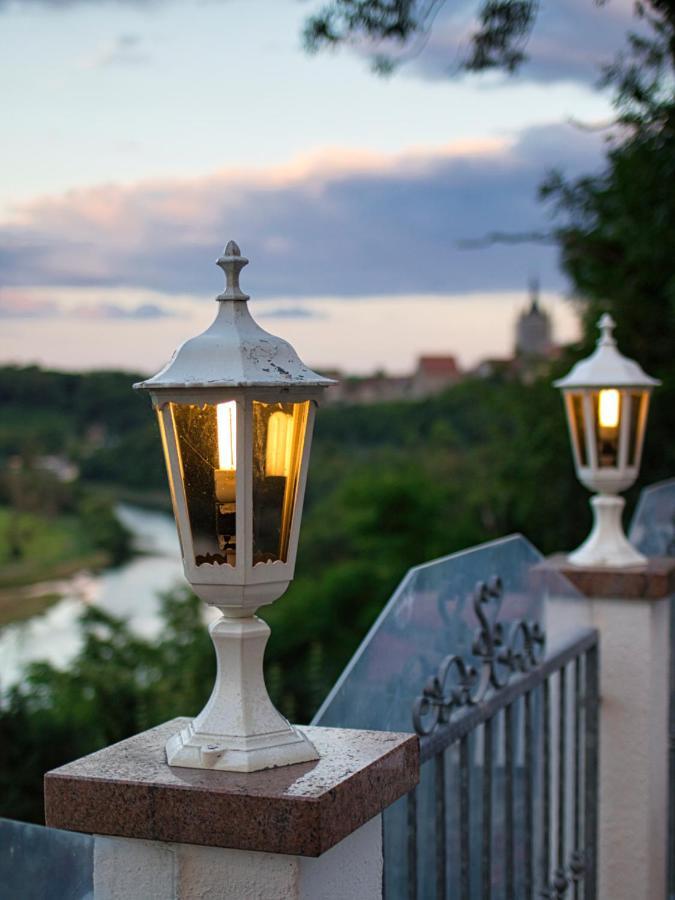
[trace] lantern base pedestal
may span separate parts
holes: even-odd
[[[640,566],[646,564],[647,559],[632,546],[625,535],[622,524],[622,517],[625,501],[622,497],[604,494],[600,494],[591,498],[590,502],[594,513],[594,522],[592,530],[586,541],[575,551],[568,556],[568,561],[573,565],[583,567],[612,567],[619,568]]]
[[[172,766],[240,772],[247,772],[317,760],[319,756],[313,745],[301,731],[290,724],[275,708],[266,690],[263,674],[263,657],[270,630],[266,623],[254,616],[234,618],[224,616],[209,626],[216,653],[218,668],[215,685],[208,703],[199,715],[178,733],[172,736],[166,744],[167,763]]]
[[[259,735],[248,738],[235,738],[231,736],[203,734],[195,731],[194,724],[190,723],[186,728],[171,737],[166,745],[167,763],[172,766],[240,772],[249,772],[317,760],[319,755],[311,742],[297,729],[290,725],[286,729],[275,734]]]

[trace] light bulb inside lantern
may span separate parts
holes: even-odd
[[[217,432],[218,448],[219,470],[236,471],[236,401],[217,404]]]
[[[235,400],[218,404],[216,408],[217,431],[218,467],[215,471],[215,489],[217,500],[221,503],[233,503],[236,495],[236,418],[237,412]]]
[[[266,460],[265,470],[267,476],[279,476],[286,477],[290,471],[293,436],[293,416],[281,411],[276,411],[270,416],[267,429]]]
[[[620,397],[618,389],[604,389],[599,392],[598,407],[598,420],[601,428],[616,428],[619,423],[619,415]]]

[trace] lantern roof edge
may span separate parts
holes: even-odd
[[[252,317],[247,304],[248,295],[243,293],[239,286],[239,271],[249,261],[240,255],[239,247],[231,241],[217,263],[225,271],[228,281],[226,291],[218,296],[218,312],[212,324],[202,333],[185,341],[175,352],[167,365],[155,375],[132,386],[137,390],[232,388],[327,388],[336,382],[317,373],[304,364],[294,349],[288,342],[265,331]]]
[[[613,319],[607,314],[603,314],[598,323],[601,333],[595,350],[591,355],[577,362],[567,375],[553,382],[556,388],[599,388],[606,387],[627,388],[631,387],[642,388],[651,388],[660,385],[661,381],[648,375],[636,361],[625,356],[619,351],[612,333],[615,326]]]

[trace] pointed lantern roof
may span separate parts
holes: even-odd
[[[659,380],[648,376],[637,362],[622,355],[618,349],[613,334],[615,323],[611,316],[606,313],[597,321],[601,332],[595,351],[588,357],[576,363],[566,376],[554,382],[555,386],[562,389],[615,387],[620,388],[651,388],[661,384]]]
[[[247,303],[249,296],[240,290],[239,277],[241,269],[249,263],[234,241],[230,241],[216,264],[224,270],[226,278],[226,290],[216,298],[219,306],[215,320],[206,331],[188,340],[177,349],[169,363],[155,376],[134,385],[135,389],[151,391],[182,388],[295,387],[323,388],[335,383],[308,368],[300,359],[289,343],[263,330],[251,316]]]

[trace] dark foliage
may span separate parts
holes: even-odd
[[[303,35],[306,48],[312,52],[346,43],[361,45],[372,50],[373,68],[381,74],[389,74],[419,50],[432,27],[439,10],[446,5],[447,0],[334,0],[307,19]],[[536,18],[538,0],[475,0],[475,29],[469,38],[468,49],[459,68],[470,71],[497,69],[512,73],[527,59],[525,48]],[[458,71],[453,64],[450,71]]]

